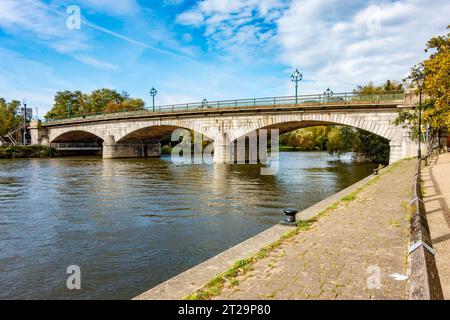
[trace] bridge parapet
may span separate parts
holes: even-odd
[[[313,109],[319,107],[322,109],[333,109],[343,107],[357,107],[361,105],[370,105],[374,106],[391,105],[403,105],[405,100],[405,95],[403,91],[395,91],[395,92],[363,94],[353,92],[341,93],[337,93],[332,96],[327,96],[323,94],[304,95],[294,96],[287,96],[243,99],[199,102],[158,106],[154,108],[147,108],[142,110],[111,113],[102,113],[86,114],[82,116],[65,118],[51,119],[47,119],[43,126],[67,124],[68,123],[82,123],[92,121],[98,121],[122,118],[140,118],[148,116],[163,116],[177,114],[202,113],[213,113],[219,110],[224,112],[249,111],[257,109],[272,110],[277,110],[281,108],[291,109],[298,108]]]

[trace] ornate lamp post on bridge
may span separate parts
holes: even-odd
[[[295,83],[295,104],[298,104],[298,82],[300,82],[303,78],[303,77],[302,73],[299,72],[297,68],[291,76],[291,81]]]
[[[155,110],[155,97],[157,93],[157,91],[153,86],[151,90],[150,89],[150,94],[152,97],[152,101],[153,113]]]
[[[418,109],[419,107],[418,120],[418,159],[420,159],[422,154],[421,149],[421,145],[422,115],[422,93],[424,81],[424,76],[422,72],[419,72],[415,79],[414,80],[419,90],[419,104]]]
[[[26,145],[27,143],[27,108],[26,99],[23,99],[23,103],[22,101],[24,111],[23,114],[23,124],[24,128],[23,133],[23,145]]]
[[[334,93],[330,88],[327,88],[324,92],[324,96],[326,96],[326,99],[328,103],[331,96],[332,97]]]

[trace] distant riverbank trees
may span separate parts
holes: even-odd
[[[363,85],[359,85],[353,92],[360,95],[376,94],[380,94],[388,92],[393,92],[400,91],[404,90],[404,84],[401,82],[394,80],[387,80],[386,82],[380,85],[376,85],[372,82],[367,83],[369,84]]]
[[[0,159],[5,159],[28,158],[49,158],[58,155],[55,149],[47,146],[37,145],[29,145],[25,146],[21,145],[8,145],[6,146],[0,146]]]
[[[45,116],[46,119],[51,119],[64,118],[70,115],[72,117],[82,117],[90,114],[140,110],[144,109],[145,104],[143,100],[139,98],[131,98],[127,92],[119,92],[115,90],[107,89],[103,88],[103,89],[94,90],[89,94],[83,93],[80,91],[60,91],[56,93],[53,107]]]
[[[280,136],[280,144],[282,148],[287,146],[298,151],[326,151],[339,157],[347,153],[353,153],[357,159],[384,164],[389,163],[389,140],[363,130],[346,126],[318,126],[316,127],[306,128],[300,129],[284,134]]]
[[[280,136],[280,146],[290,147],[294,150],[305,151],[326,151],[339,157],[347,153],[353,153],[355,157],[362,160],[385,164],[389,163],[389,141],[375,134],[356,128],[334,125],[336,126],[321,126],[299,129]],[[380,94],[390,92],[400,91],[404,89],[403,83],[395,80],[387,80],[384,84],[377,85],[371,82],[365,85],[357,86],[353,92],[359,95]]]

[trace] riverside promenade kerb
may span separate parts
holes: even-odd
[[[301,128],[320,125],[344,125],[362,129],[376,134],[389,140],[390,148],[390,164],[400,159],[416,155],[417,144],[412,138],[412,131],[393,124],[400,108],[413,109],[418,99],[413,90],[406,91],[364,95],[349,93],[335,94],[331,98],[322,94],[293,97],[282,97],[234,100],[182,104],[157,107],[153,110],[86,115],[82,117],[71,117],[63,119],[50,119],[43,123],[34,120],[30,127],[32,144],[51,145],[57,149],[82,150],[98,150],[104,158],[125,158],[155,156],[160,156],[159,142],[176,129],[181,128],[190,129],[200,133],[214,142],[214,163],[228,163],[227,148],[238,139],[256,133],[263,129],[278,129],[280,134]]]

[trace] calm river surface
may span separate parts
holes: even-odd
[[[291,207],[303,209],[337,192],[370,174],[375,165],[335,161],[326,153],[280,152],[280,171],[274,176],[261,176],[259,165],[175,165],[167,158],[156,159],[104,160],[100,158],[69,158],[14,160],[0,160],[0,298],[49,299],[91,298],[96,299],[131,298],[167,279],[276,224],[282,217],[282,208]],[[81,290],[67,290],[66,285],[68,265],[78,265],[81,269]]]

